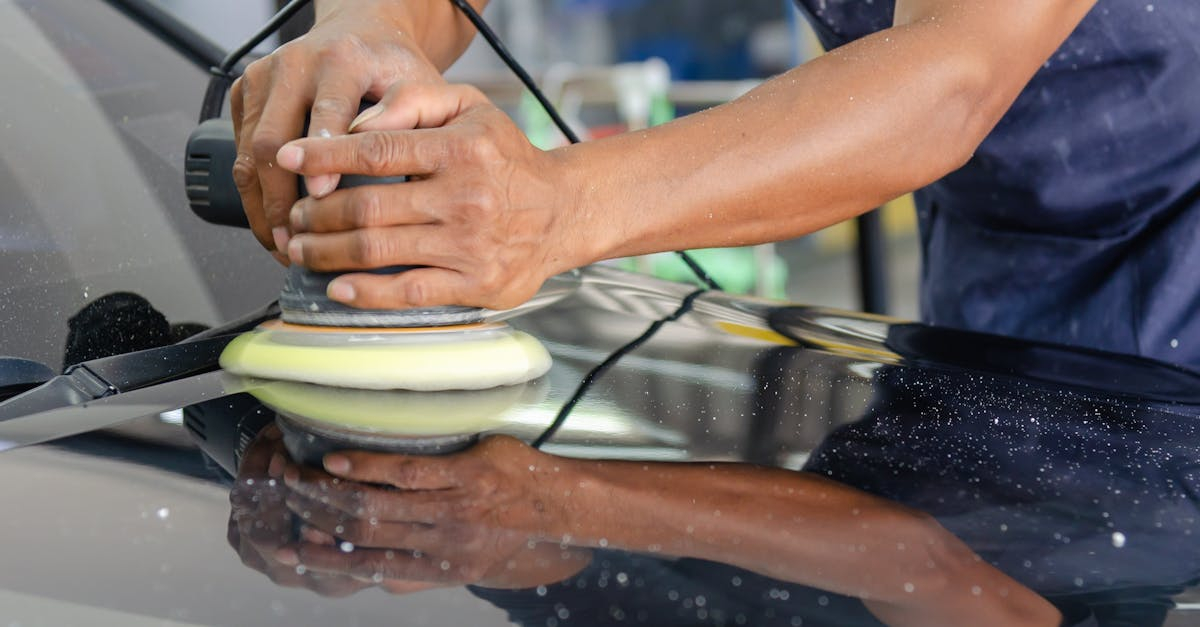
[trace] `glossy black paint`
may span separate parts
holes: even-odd
[[[748,463],[819,475],[930,515],[987,561],[1055,603],[1070,624],[1189,624],[1191,612],[1168,610],[1199,579],[1200,375],[1154,361],[939,329],[874,316],[703,293],[685,314],[662,323],[659,331],[597,378],[544,448],[559,455],[669,463],[705,461]],[[340,602],[280,587],[242,564],[226,543],[230,493],[219,470],[203,471],[198,450],[106,436],[83,436],[54,445],[22,448],[1,453],[0,603],[11,621],[56,624],[158,624],[163,619],[202,624],[505,624],[508,616],[532,624],[879,624],[859,600],[713,562],[601,549],[581,573],[540,590],[451,589],[402,597],[367,591]],[[76,93],[82,106],[104,110],[89,122],[115,125],[120,141],[83,145],[94,161],[122,144],[132,165],[119,173],[150,183],[130,196],[102,195],[99,204],[132,197],[183,236],[183,253],[129,263],[143,253],[127,247],[125,261],[80,264],[61,248],[0,250],[6,267],[21,268],[13,284],[2,283],[5,351],[55,362],[63,334],[53,328],[100,294],[81,295],[94,269],[116,287],[144,293],[173,308],[168,317],[222,323],[275,297],[279,273],[242,233],[202,225],[187,213],[181,189],[182,162],[173,155],[190,129],[185,102],[198,102],[204,77],[103,5],[49,1],[0,5],[27,22],[0,25],[5,35],[34,18],[53,48],[85,47],[101,66],[126,58],[133,68],[84,73],[92,82],[37,97]],[[671,317],[694,288],[598,267],[586,270],[577,289],[553,304],[510,322],[543,340],[556,361],[540,396],[507,411],[503,425],[489,430],[532,441],[542,433],[588,372],[653,324]],[[189,399],[187,430],[226,466],[235,469],[249,437],[272,417],[237,383],[210,372],[95,403],[107,417],[159,415]],[[56,234],[91,247],[113,232],[127,237],[131,225],[100,220],[107,232],[37,220],[55,207],[22,191],[62,180],[58,171],[7,168],[0,175],[23,181],[7,199],[2,228],[42,235],[3,241],[49,242]],[[140,110],[163,134],[121,130],[121,106],[137,100],[112,84],[113,73],[147,82]],[[156,152],[137,142],[160,136],[179,144]],[[172,299],[199,286],[208,300]],[[148,226],[138,237],[166,236]]]

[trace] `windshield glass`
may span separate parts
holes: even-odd
[[[22,88],[0,90],[0,189],[0,267],[5,268],[0,283],[0,354],[33,359],[58,368],[64,365],[70,319],[97,298],[126,291],[144,299],[170,323],[215,324],[271,301],[279,283],[279,273],[246,231],[206,225],[188,211],[182,183],[185,140],[195,123],[207,76],[105,3],[45,2],[0,2],[0,78]],[[110,351],[121,352],[141,348],[146,317],[136,313],[122,322],[113,317],[99,332],[114,338]]]

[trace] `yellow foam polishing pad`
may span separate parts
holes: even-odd
[[[303,422],[316,422],[344,430],[415,437],[472,434],[494,429],[502,425],[507,411],[519,403],[535,402],[539,399],[537,384],[512,385],[483,390],[424,392],[390,390],[386,391],[340,388],[285,381],[272,381],[251,390],[251,394],[273,410]]]
[[[292,325],[275,320],[234,339],[223,351],[219,364],[228,372],[245,376],[361,389],[384,390],[395,389],[424,391],[485,389],[521,383],[540,377],[550,369],[551,357],[538,340],[503,323],[412,329],[327,328]]]

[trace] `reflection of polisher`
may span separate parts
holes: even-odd
[[[538,402],[545,393],[545,386],[536,382],[478,390],[432,392],[360,390],[281,381],[275,381],[254,389],[250,393],[279,414],[277,422],[284,434],[284,443],[292,457],[302,463],[320,465],[324,455],[333,451],[350,449],[409,454],[442,454],[460,450],[474,443],[481,433],[502,427],[511,408]]]
[[[232,476],[236,476],[243,454],[262,429],[274,421],[284,433],[284,443],[294,460],[319,467],[324,454],[340,450],[366,450],[392,453],[429,455],[451,453],[471,445],[485,432],[500,430],[512,423],[514,410],[539,404],[549,388],[541,381],[481,390],[426,392],[399,390],[360,390],[286,381],[237,379],[237,386],[250,392],[192,405],[184,409],[184,424],[205,455]]]

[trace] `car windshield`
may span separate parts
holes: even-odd
[[[197,117],[206,82],[205,73],[104,3],[49,2],[0,2],[0,47],[4,52],[0,73],[6,84],[22,88],[0,90],[0,190],[0,267],[5,268],[0,283],[0,355],[36,360],[56,369],[66,365],[70,319],[95,300],[112,293],[130,293],[144,299],[170,323],[213,325],[270,302],[279,286],[279,269],[263,263],[263,254],[248,232],[206,225],[189,212],[182,186],[183,145]],[[146,316],[137,314],[99,332],[108,336],[108,354],[144,348],[138,337]]]

